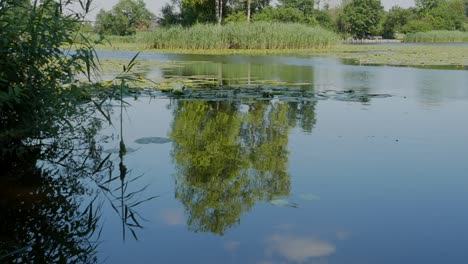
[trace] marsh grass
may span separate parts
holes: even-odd
[[[464,42],[468,42],[468,32],[454,31],[429,31],[427,32],[420,32],[407,34],[404,39],[405,42],[420,43],[449,43]]]
[[[143,46],[145,49],[172,50],[178,49],[195,50],[233,50],[244,49],[248,50],[255,49],[275,49],[279,50],[292,49],[317,49],[328,48],[336,45],[339,41],[339,37],[334,33],[323,28],[291,23],[273,23],[259,22],[250,24],[240,23],[237,24],[233,23],[220,27],[216,25],[204,24],[200,24],[190,27],[177,26],[166,28],[159,28],[151,32],[140,32],[132,37],[106,37],[112,44],[118,46],[124,43],[136,43]]]

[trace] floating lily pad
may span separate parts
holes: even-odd
[[[269,202],[274,205],[279,206],[287,206],[297,208],[298,206],[298,204],[296,203],[292,203],[284,199],[273,199],[275,200],[270,200]]]
[[[171,140],[167,138],[157,137],[144,137],[146,138],[141,138],[134,141],[135,143],[140,144],[163,144],[171,142]]]
[[[312,194],[308,193],[310,194],[300,194],[300,197],[305,200],[312,201],[320,200],[320,197],[318,195]]]

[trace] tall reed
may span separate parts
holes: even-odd
[[[279,23],[258,22],[250,24],[242,23],[233,23],[222,26],[207,24],[200,24],[189,27],[176,26],[167,28],[159,28],[151,32],[142,32],[136,35],[137,40],[148,48],[159,49],[268,49],[300,49],[325,48],[336,45],[339,41],[339,37],[334,33],[319,27],[313,27],[301,24],[289,23]]]
[[[407,34],[404,39],[405,42],[421,43],[425,42],[426,43],[447,43],[464,42],[468,42],[468,32],[454,31],[429,31],[427,32],[420,32]]]

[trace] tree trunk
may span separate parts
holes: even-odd
[[[251,16],[251,0],[247,0],[247,22],[250,22]]]
[[[220,12],[218,24],[221,25],[222,21],[223,13],[223,0],[219,0],[220,2]]]
[[[215,0],[216,6],[216,17],[218,25],[221,25],[222,21],[223,11],[223,0]]]

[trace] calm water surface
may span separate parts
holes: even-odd
[[[102,199],[100,244],[97,248],[98,262],[117,263],[424,263],[468,263],[468,71],[462,71],[344,65],[338,60],[328,58],[177,55],[148,54],[139,55],[145,66],[138,70],[146,77],[158,82],[169,78],[194,76],[210,78],[225,89],[245,88],[272,89],[279,86],[300,95],[292,98],[274,94],[257,98],[237,97],[194,99],[173,99],[166,96],[126,98],[130,105],[123,108],[122,117],[118,105],[110,105],[114,125],[102,128],[100,143],[112,160],[120,160],[115,150],[123,137],[129,151],[123,158],[130,179],[141,177],[129,184],[126,192],[143,190],[136,195],[137,200],[159,196],[135,206],[135,211],[147,221],[140,221],[143,229],[135,228],[136,240],[109,203]],[[130,59],[134,54],[125,52],[100,52],[101,59],[115,58]],[[163,138],[155,144],[139,144],[136,140],[149,137]],[[161,66],[160,61],[183,62],[176,67]]]

